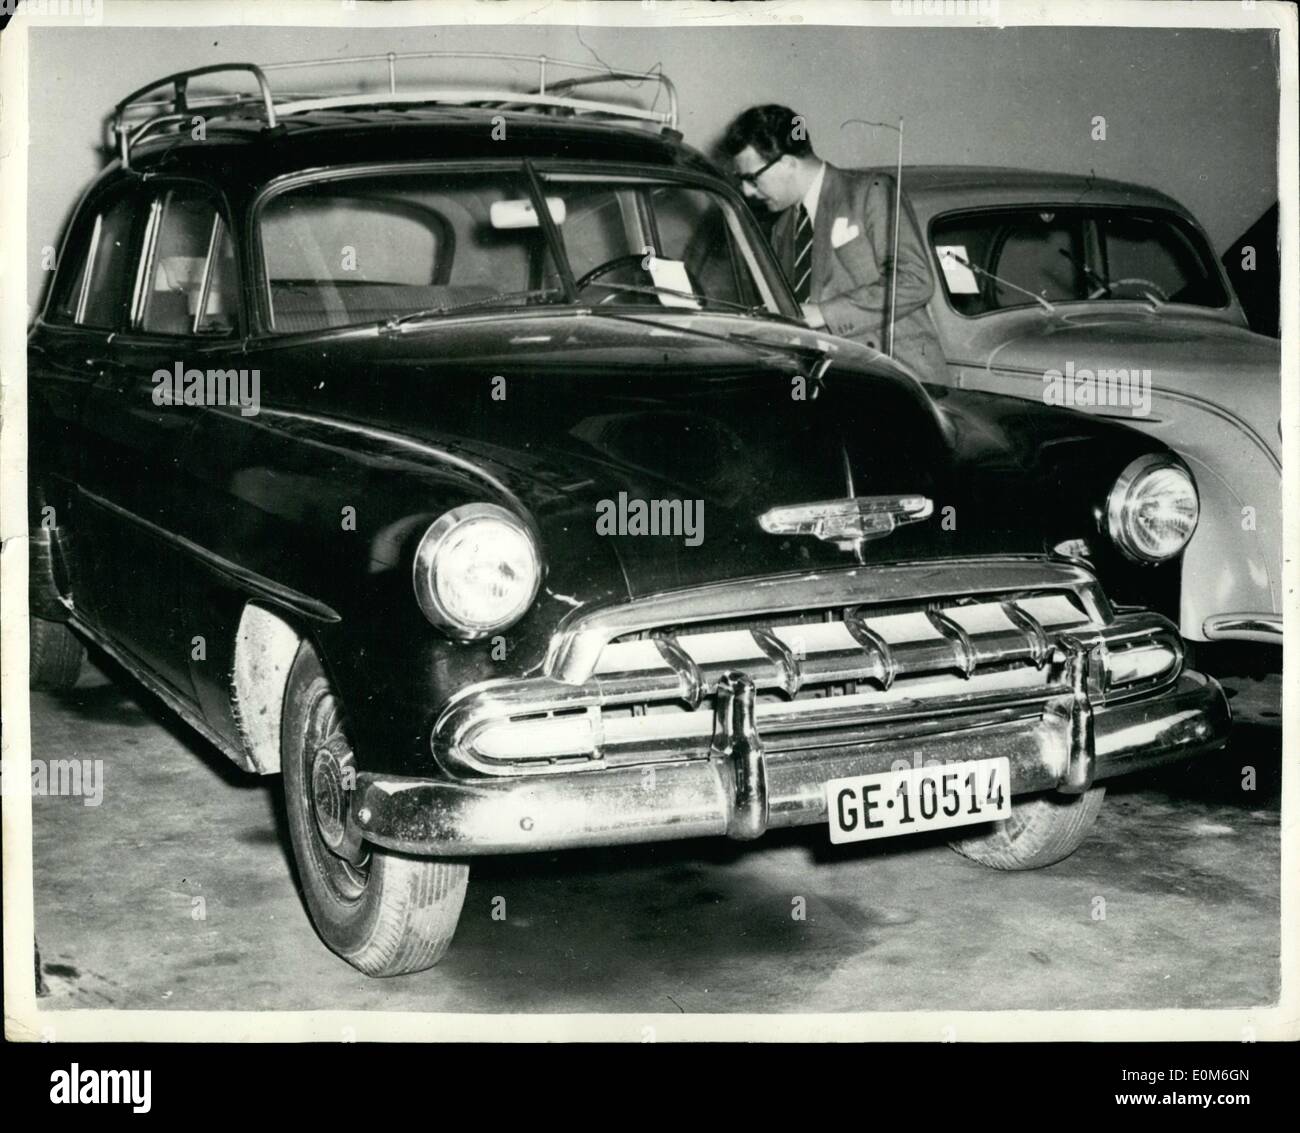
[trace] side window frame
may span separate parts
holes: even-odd
[[[170,176],[150,179],[148,183],[148,215],[144,237],[138,250],[135,281],[125,329],[131,337],[174,341],[183,339],[206,343],[226,343],[240,341],[245,335],[244,298],[239,243],[230,220],[231,213],[223,193],[208,182],[195,178]],[[178,190],[188,190],[213,207],[214,221],[208,235],[203,272],[194,319],[187,331],[171,332],[146,328],[144,322],[150,284],[155,276],[158,247],[168,194]],[[224,334],[202,334],[198,330],[211,290],[215,268],[215,255],[224,239],[229,239],[234,261],[235,282],[230,290],[235,303],[231,330]]]
[[[126,328],[133,288],[125,282],[116,312],[106,324],[87,324],[84,320],[97,260],[105,215],[121,206],[131,209],[133,201],[136,207],[127,232],[126,263],[131,266],[137,261],[141,231],[138,209],[141,187],[135,182],[124,184],[119,182],[102,190],[83,202],[73,220],[59,255],[56,277],[49,291],[42,318],[53,326],[103,334],[117,333]],[[69,294],[75,285],[78,291],[75,297]],[[128,265],[125,274],[129,278],[132,270]]]

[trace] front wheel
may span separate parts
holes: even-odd
[[[1013,803],[1010,818],[981,829],[981,833],[953,841],[949,844],[960,854],[991,868],[1006,870],[1029,870],[1052,865],[1071,855],[1087,836],[1098,817],[1105,795],[1105,786],[1095,786],[1081,795],[1071,796],[1056,794],[1041,795]]]
[[[29,620],[30,651],[29,688],[56,691],[71,689],[77,684],[86,654],[85,648],[80,640],[66,624],[30,615]]]
[[[290,833],[304,897],[317,932],[332,951],[369,976],[390,976],[427,969],[438,962],[451,944],[467,888],[469,865],[459,862],[413,858],[367,846],[348,847],[344,821],[356,767],[345,735],[342,709],[314,651],[305,644],[299,651],[289,677],[282,722],[282,767]]]

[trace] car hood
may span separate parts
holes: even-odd
[[[1152,395],[1208,401],[1244,419],[1275,448],[1278,442],[1277,425],[1280,414],[1280,342],[1218,319],[1142,309],[1138,312],[1044,318],[1027,331],[1022,323],[988,353],[987,368],[1037,373],[1106,367],[1142,371],[1150,370]]]
[[[536,523],[550,571],[549,585],[581,601],[595,561],[614,554],[628,596],[777,571],[851,565],[855,555],[810,535],[768,534],[758,517],[775,506],[869,495],[926,495],[935,502],[935,514],[864,545],[865,562],[1011,553],[1042,554],[1050,523],[1083,519],[1095,503],[1094,476],[1108,485],[1125,454],[1103,459],[1079,452],[1109,427],[996,397],[981,404],[949,394],[940,408],[908,373],[864,349],[789,326],[749,319],[550,315],[477,321],[385,336],[319,341],[301,350],[312,375],[295,405],[414,438],[485,470]],[[1089,472],[1067,481],[1079,504],[1062,499],[1056,468],[1066,453]],[[636,517],[663,503],[676,523],[668,530],[644,531]],[[833,360],[819,381],[814,372],[828,354]]]

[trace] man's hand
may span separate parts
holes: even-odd
[[[826,321],[821,312],[819,305],[814,303],[804,303],[802,306],[803,316],[805,321],[810,328],[817,329],[826,327]]]

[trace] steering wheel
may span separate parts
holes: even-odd
[[[645,254],[640,252],[625,254],[615,257],[596,266],[575,281],[575,288],[581,290],[600,277],[622,267],[634,264],[640,266]]]
[[[1108,284],[1106,291],[1111,294],[1116,288],[1124,286],[1134,286],[1144,288],[1154,292],[1161,302],[1169,302],[1169,296],[1159,285],[1147,279],[1136,277],[1131,277],[1112,281]]]

